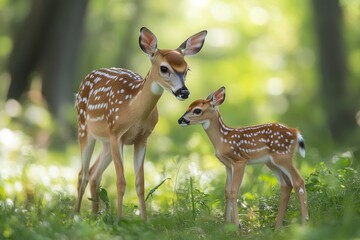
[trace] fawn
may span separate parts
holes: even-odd
[[[238,213],[237,200],[239,190],[243,177],[246,164],[259,163],[265,163],[276,175],[280,184],[280,205],[278,211],[275,230],[281,227],[292,189],[294,189],[299,199],[301,208],[301,219],[303,224],[309,219],[307,207],[307,198],[304,181],[299,172],[293,164],[293,160],[296,149],[298,149],[302,157],[305,157],[305,146],[304,141],[299,131],[294,128],[289,128],[281,124],[275,123],[271,123],[260,125],[236,128],[228,127],[223,121],[218,108],[224,101],[225,97],[225,88],[222,87],[209,95],[206,100],[197,100],[191,103],[185,114],[177,121],[181,126],[185,126],[195,124],[201,124],[206,132],[216,151],[216,157],[226,166],[226,176],[225,195],[226,199],[225,212],[225,222],[231,222],[231,206],[232,208],[232,221],[240,227]]]
[[[119,68],[104,68],[93,71],[84,78],[77,93],[75,106],[77,111],[78,131],[78,138],[81,150],[81,156],[82,164],[78,179],[78,194],[75,211],[79,213],[83,195],[89,179],[92,202],[92,211],[97,214],[99,207],[99,200],[98,191],[103,173],[113,159],[116,172],[117,199],[117,216],[119,221],[122,216],[122,206],[126,183],[124,175],[124,168],[123,145],[134,145],[134,167],[136,179],[136,191],[138,196],[141,215],[142,219],[146,220],[147,216],[144,198],[144,162],[147,140],[158,121],[158,113],[156,105],[164,90],[170,92],[179,100],[185,100],[191,94],[185,85],[186,75],[189,69],[184,57],[188,55],[194,55],[200,51],[204,43],[207,31],[202,31],[190,37],[175,50],[162,50],[157,48],[157,37],[148,29],[144,27],[140,29],[139,46],[150,58],[151,66],[145,78],[130,70]],[[94,164],[89,168],[96,140],[101,142],[103,147]]]

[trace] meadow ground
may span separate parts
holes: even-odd
[[[181,171],[182,166],[175,162],[172,171],[174,178],[164,178],[165,182],[154,179],[158,183],[147,187],[149,220],[145,223],[140,219],[134,188],[130,183],[124,198],[131,201],[125,201],[124,218],[119,224],[116,220],[116,195],[113,186],[114,176],[110,173],[102,180],[106,186],[99,189],[102,203],[100,214],[95,217],[90,210],[91,201],[84,197],[81,216],[74,215],[76,176],[73,169],[58,165],[42,166],[36,156],[21,168],[9,162],[2,164],[0,179],[0,239],[199,239],[360,239],[360,177],[355,163],[359,160],[350,152],[333,156],[331,163],[321,162],[305,177],[309,203],[310,221],[304,226],[299,225],[299,207],[296,196],[293,192],[292,194],[283,229],[277,232],[273,231],[278,203],[278,187],[273,176],[264,174],[260,168],[251,172],[251,179],[258,179],[255,185],[265,185],[261,187],[254,187],[250,179],[242,188],[239,197],[239,213],[242,224],[241,232],[234,224],[224,224],[223,213],[224,204],[223,187],[224,175],[204,184],[203,173],[196,175]],[[66,153],[53,154],[60,157]],[[192,164],[192,158],[188,160]]]

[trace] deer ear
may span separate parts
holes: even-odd
[[[217,90],[209,95],[207,99],[208,100],[210,100],[210,103],[213,107],[221,105],[224,102],[225,98],[225,87],[222,87]]]
[[[155,35],[148,29],[146,27],[142,27],[140,30],[139,43],[141,49],[146,53],[150,55],[151,55],[157,52],[157,39]]]
[[[207,32],[206,30],[205,30],[193,35],[190,37],[179,46],[178,49],[179,50],[184,54],[182,55],[193,55],[199,52],[201,49],[204,43]]]

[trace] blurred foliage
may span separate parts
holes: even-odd
[[[336,148],[331,138],[319,96],[319,77],[317,67],[317,51],[314,36],[313,18],[310,1],[297,0],[293,2],[284,1],[219,1],[213,0],[181,1],[165,1],[160,4],[154,2],[120,1],[100,1],[90,0],[88,5],[85,28],[78,69],[73,88],[75,93],[82,78],[93,69],[115,66],[123,59],[124,66],[145,75],[150,63],[138,46],[138,34],[140,27],[144,25],[151,29],[157,36],[160,48],[175,48],[190,35],[204,29],[209,30],[203,50],[197,56],[187,58],[191,71],[188,75],[187,85],[191,91],[191,96],[187,103],[198,98],[204,98],[212,91],[223,85],[227,87],[227,100],[221,108],[225,121],[230,125],[247,125],[273,121],[278,121],[300,128],[305,138],[308,147],[322,156],[332,155],[331,149]],[[200,145],[208,140],[198,127],[184,130],[177,126],[176,121],[186,108],[187,104],[177,101],[171,94],[165,93],[158,103],[160,120],[149,142],[148,157],[153,160],[167,158],[177,154],[185,154],[192,152],[191,148],[202,149],[201,153],[212,151],[210,147],[194,147],[185,143],[192,141]],[[357,24],[360,20],[360,0],[342,0],[341,4],[344,17],[344,33],[349,66],[348,91],[355,109],[359,109],[360,90],[358,62],[360,58],[360,48],[358,42],[360,31]],[[30,7],[30,2],[0,0],[0,41],[1,45],[0,60],[0,99],[5,96],[9,78],[5,71],[7,60],[13,45],[12,39]],[[342,150],[357,147],[360,136],[359,126],[340,146]],[[70,106],[66,117],[73,127],[73,135],[75,139],[76,114],[72,106]],[[130,35],[122,35],[128,32],[127,27],[136,11],[141,13]],[[54,128],[51,147],[61,145],[55,137],[62,134],[63,128]],[[130,47],[124,49],[124,41],[128,38],[132,38]],[[41,86],[35,72],[33,88]],[[33,95],[26,97],[31,101],[40,100]],[[360,113],[355,116],[359,125]],[[314,157],[314,164],[318,163]]]

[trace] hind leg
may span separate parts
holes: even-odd
[[[89,137],[88,139],[79,139],[80,143],[82,164],[81,169],[79,173],[78,180],[78,194],[76,203],[75,212],[79,213],[80,211],[82,198],[85,190],[88,183],[89,177],[89,167],[91,159],[95,145],[96,140],[92,138]]]
[[[292,180],[294,189],[299,201],[301,209],[301,220],[302,224],[305,224],[309,219],[309,217],[307,205],[307,195],[305,187],[305,183],[303,179],[300,175],[298,171],[295,167],[296,166],[292,166],[290,171],[291,171]]]
[[[89,172],[90,176],[90,188],[92,203],[92,209],[93,213],[97,214],[99,209],[99,197],[98,192],[103,173],[110,163],[111,161],[111,157],[110,144],[106,142],[103,142],[103,148],[96,161],[91,167]]]
[[[282,170],[270,162],[266,164],[273,172],[274,172],[278,179],[280,187],[280,199],[278,212],[276,220],[275,229],[279,229],[282,225],[287,207],[289,202],[290,196],[292,189],[291,181],[290,180],[282,171]]]
[[[277,159],[273,157],[271,161],[272,165],[273,164],[281,170],[285,176],[289,179],[294,190],[298,197],[301,209],[301,220],[302,224],[303,224],[310,219],[309,218],[307,206],[307,198],[306,194],[305,183],[303,179],[296,168],[293,164],[292,158],[286,157],[282,157],[282,159],[279,155]]]

